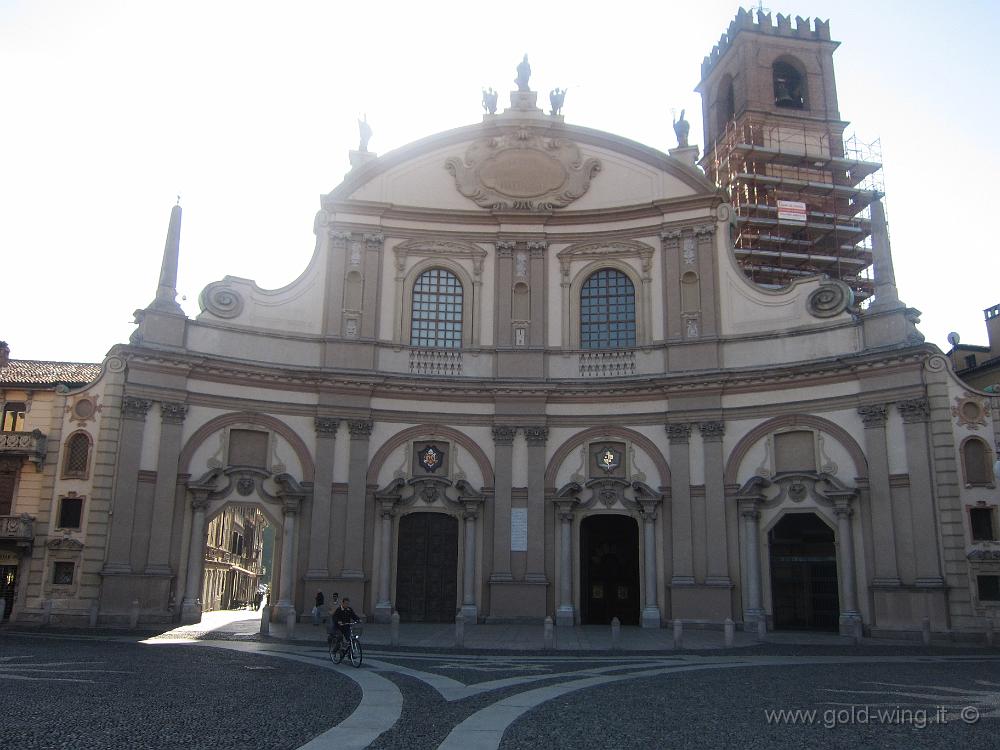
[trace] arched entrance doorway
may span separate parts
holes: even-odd
[[[775,629],[800,629],[837,631],[839,620],[839,602],[835,537],[832,529],[813,513],[791,513],[785,515],[769,532],[769,539],[773,624]]]
[[[267,597],[273,563],[275,529],[258,505],[229,503],[207,523],[206,549],[201,598],[203,611],[218,610],[258,610]]]
[[[403,515],[399,521],[395,607],[402,622],[451,622],[455,620],[457,604],[458,522],[455,517],[444,513],[418,512]]]
[[[581,572],[581,620],[583,624],[608,624],[616,616],[622,624],[638,625],[640,610],[638,525],[634,519],[624,515],[599,514],[585,517],[580,526],[581,543],[580,550]]]

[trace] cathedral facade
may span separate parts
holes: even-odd
[[[880,633],[919,630],[925,617],[937,633],[980,633],[1000,606],[994,449],[1000,429],[996,397],[967,388],[915,327],[918,313],[899,300],[880,195],[853,179],[872,166],[843,152],[843,130],[801,145],[732,141],[756,149],[730,184],[721,179],[718,143],[747,116],[785,135],[796,128],[819,132],[838,122],[829,26],[741,14],[703,69],[707,154],[699,169],[685,129],[669,155],[609,133],[573,125],[539,107],[525,69],[506,109],[376,158],[363,142],[344,181],[320,201],[313,258],[295,282],[273,291],[231,275],[204,288],[197,318],[187,318],[175,301],[181,213],[173,209],[156,299],[138,314],[136,334],[108,354],[99,377],[67,398],[99,402],[85,504],[82,528],[66,534],[39,522],[17,615],[125,621],[134,609],[145,622],[197,621],[201,614],[208,524],[234,506],[254,506],[276,530],[270,603],[276,618],[309,611],[315,591],[338,592],[374,621],[454,621],[590,623],[721,625],[728,618],[744,626]],[[813,165],[816,199],[781,193],[805,155]],[[819,239],[823,220],[864,200],[839,229],[856,227],[850,240]],[[823,248],[823,268],[773,249],[778,240]],[[53,593],[54,556],[76,571]],[[775,216],[746,211],[752,186],[756,209],[771,201]],[[70,433],[74,414],[68,409],[60,431]]]

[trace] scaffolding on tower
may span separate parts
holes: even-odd
[[[880,141],[865,143],[852,136],[845,138],[839,123],[794,122],[744,115],[730,121],[703,164],[710,179],[729,192],[737,227],[734,240],[736,259],[750,279],[767,288],[780,288],[799,278],[820,274],[845,281],[854,291],[856,302],[863,302],[873,294],[870,205],[884,196]]]

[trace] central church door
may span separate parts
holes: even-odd
[[[458,524],[456,518],[445,514],[421,512],[403,515],[399,523],[396,592],[396,609],[402,622],[454,622],[457,609]]]
[[[615,616],[622,625],[638,625],[640,605],[639,592],[639,567],[638,526],[632,518],[622,515],[603,514],[586,517],[581,524],[581,619],[584,624],[609,624]]]

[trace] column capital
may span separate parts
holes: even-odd
[[[316,434],[322,436],[335,436],[339,428],[340,422],[340,418],[318,416],[314,418],[314,425]]]
[[[699,423],[699,428],[704,442],[721,442],[725,433],[725,423],[721,420],[716,420]]]
[[[209,503],[207,491],[193,491],[193,496],[191,500],[191,506],[194,511],[204,511],[207,507]]]
[[[373,420],[364,420],[352,421],[354,420],[348,422],[348,427],[351,438],[366,439],[370,437],[373,429]]]
[[[338,230],[331,227],[328,231],[328,236],[331,242],[332,248],[345,249],[348,243],[352,238],[351,232]]]
[[[692,423],[669,423],[664,426],[670,443],[672,444],[677,443],[684,444],[688,443],[692,427]]]
[[[929,421],[930,415],[930,408],[929,401],[925,398],[918,398],[899,401],[896,405],[902,416],[904,423],[917,423]]]
[[[492,435],[495,443],[507,445],[512,444],[517,430],[517,426],[501,425],[494,425],[492,428]]]
[[[161,412],[161,421],[165,423],[178,424],[182,424],[185,420],[188,409],[186,404],[178,402],[161,402],[160,406]]]
[[[123,418],[141,421],[145,421],[148,412],[152,406],[152,400],[127,395],[123,397],[122,406]]]
[[[761,514],[759,510],[754,505],[749,507],[745,507],[740,509],[740,514],[743,518],[756,521],[760,519]]]
[[[498,256],[503,257],[512,257],[513,252],[516,247],[516,242],[511,240],[498,240],[495,244]]]
[[[664,247],[677,247],[683,232],[679,229],[674,229],[661,232],[661,239]]]
[[[474,521],[478,519],[479,515],[479,510],[478,505],[468,505],[467,503],[462,513],[463,519],[467,521]]]
[[[300,506],[300,502],[298,498],[294,498],[284,497],[282,504],[282,510],[284,515],[295,515],[299,512]]]
[[[694,236],[701,239],[708,237],[709,239],[716,231],[716,224],[702,224],[694,227]]]
[[[857,412],[861,417],[865,428],[884,427],[887,417],[887,404],[869,404],[858,407]]]
[[[529,446],[540,446],[545,445],[548,435],[548,428],[544,426],[523,426],[523,430]]]
[[[364,234],[363,238],[367,248],[370,249],[380,249],[384,244],[384,235],[380,232],[373,233],[368,233]]]
[[[849,505],[843,504],[837,504],[834,508],[834,513],[836,517],[841,518],[845,518],[849,519],[853,514],[853,509]]]

